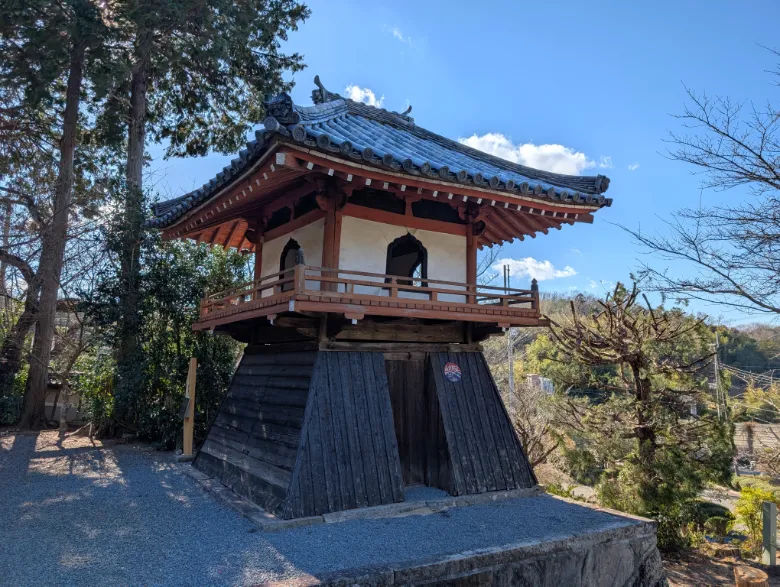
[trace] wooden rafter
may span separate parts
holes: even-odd
[[[548,225],[546,221],[546,217],[542,216],[537,216],[530,214],[522,213],[518,213],[517,216],[522,218],[524,222],[530,225],[534,230],[539,231],[545,234],[548,234]]]
[[[440,193],[446,194],[451,193],[459,195],[459,199],[466,195],[470,200],[492,200],[516,204],[520,202],[537,209],[544,210],[577,213],[587,213],[599,207],[592,205],[567,203],[561,204],[540,201],[529,194],[506,194],[476,187],[472,188],[458,184],[451,184],[437,181],[433,178],[420,178],[403,176],[396,172],[369,168],[363,165],[344,162],[323,154],[302,151],[298,145],[287,145],[291,150],[295,150],[294,156],[300,160],[313,163],[327,170],[334,169],[334,174],[338,171],[352,175],[353,179],[357,176],[370,178],[374,181],[405,185],[410,188],[433,191],[438,189]]]
[[[240,218],[234,222],[229,231],[224,243],[224,249],[226,250],[229,248],[237,229],[241,223]]]
[[[493,213],[489,216],[487,221],[490,226],[491,223],[494,230],[492,231],[499,235],[503,241],[513,242],[514,238],[524,239],[521,234],[516,234],[517,232],[502,216],[500,212],[493,211]]]
[[[503,212],[503,218],[511,225],[512,225],[519,234],[525,234],[529,235],[533,238],[536,238],[536,229],[533,227],[521,217],[513,212],[506,210]]]

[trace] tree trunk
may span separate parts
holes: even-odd
[[[655,500],[657,489],[654,477],[655,469],[656,435],[651,423],[652,415],[648,413],[652,396],[652,389],[650,380],[641,376],[641,366],[633,363],[631,367],[635,386],[637,403],[635,415],[637,424],[635,430],[638,442],[638,463],[641,477],[639,481],[639,497],[646,504],[652,504]]]
[[[128,149],[126,165],[126,191],[122,248],[120,256],[120,266],[122,289],[119,302],[120,309],[119,344],[117,351],[117,377],[116,394],[118,419],[126,421],[133,416],[135,399],[141,380],[142,370],[138,368],[142,363],[140,338],[139,293],[140,270],[139,261],[143,227],[143,173],[147,100],[147,86],[149,71],[149,58],[151,47],[151,36],[145,35],[140,37],[136,51],[136,61],[132,69],[130,107],[128,130]]]
[[[48,370],[54,336],[54,324],[60,277],[63,263],[74,178],[73,166],[77,140],[78,120],[85,53],[84,45],[77,41],[72,49],[63,122],[58,175],[54,197],[52,218],[50,224],[43,230],[41,255],[36,278],[40,286],[36,334],[30,362],[30,370],[25,394],[21,425],[28,428],[37,428],[45,426],[45,397],[48,380]]]

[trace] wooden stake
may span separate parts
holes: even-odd
[[[776,564],[776,535],[777,507],[775,503],[771,502],[763,502],[762,505],[762,546],[762,564],[774,567]]]
[[[189,398],[188,406],[184,417],[183,432],[183,457],[193,457],[193,442],[195,409],[195,392],[196,382],[197,362],[197,358],[191,358],[189,366],[185,395]]]

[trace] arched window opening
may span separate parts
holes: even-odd
[[[427,276],[427,251],[420,241],[409,233],[391,242],[387,249],[386,274],[411,278],[407,280],[399,280],[398,284],[405,285],[426,286],[425,280]]]
[[[280,261],[280,273],[289,269],[293,269],[296,264],[304,264],[304,258],[303,251],[298,243],[294,239],[290,239],[282,251]],[[294,284],[290,282],[282,285],[283,292],[292,290]],[[292,273],[280,275],[280,280],[292,279]]]

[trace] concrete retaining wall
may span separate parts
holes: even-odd
[[[449,586],[453,587],[512,586],[557,587],[614,586],[653,587],[667,584],[656,542],[655,523],[642,522],[553,541],[517,544],[463,553],[407,566],[401,565],[358,570],[321,577],[305,576],[283,582],[267,584],[276,587],[301,587],[316,585],[337,587],[403,585]]]

